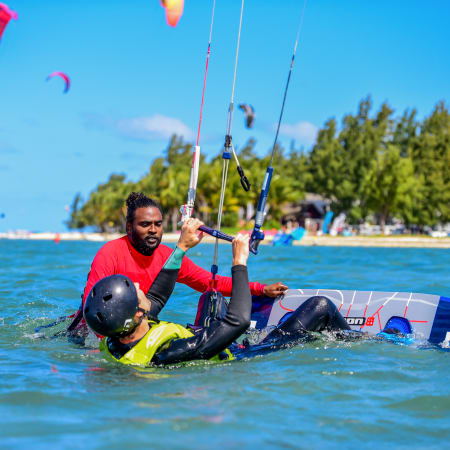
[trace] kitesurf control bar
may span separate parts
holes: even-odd
[[[218,239],[221,239],[229,242],[233,242],[234,236],[229,235],[221,231],[220,231],[203,225],[199,227],[199,230],[212,236]],[[252,247],[250,247],[250,251],[255,254],[256,254],[252,249]]]
[[[218,230],[217,230],[203,225],[199,227],[199,231],[200,230],[218,239],[220,239],[225,240],[231,242],[233,241],[234,237]]]

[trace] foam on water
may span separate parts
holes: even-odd
[[[450,361],[448,352],[376,341],[341,342],[326,338],[255,359],[221,364],[194,363],[182,367],[138,371],[105,361],[95,347],[95,340],[82,350],[61,338],[49,339],[63,324],[35,333],[35,328],[76,310],[92,258],[101,243],[65,242],[0,241],[0,416],[0,447],[5,448],[109,448],[238,448],[243,447],[286,448],[444,448],[450,437]],[[295,247],[290,249],[262,247],[259,256],[250,260],[250,279],[266,282],[284,281],[292,287],[403,291],[450,294],[449,272],[450,254],[448,250]],[[193,321],[198,294],[179,284],[163,315],[164,319],[185,323]],[[193,259],[206,269],[211,263],[213,246],[201,245],[195,251]],[[229,246],[220,246],[220,265],[223,274],[229,272]]]

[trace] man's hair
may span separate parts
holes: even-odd
[[[135,213],[136,209],[144,207],[154,207],[158,209],[162,213],[160,206],[158,203],[141,192],[133,192],[129,194],[127,200],[126,198],[127,212],[126,221],[132,223],[135,217]]]

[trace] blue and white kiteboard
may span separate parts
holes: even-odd
[[[294,311],[305,301],[309,298],[318,295],[327,297],[334,303],[349,325],[353,330],[364,331],[371,335],[381,333],[391,318],[402,318],[410,324],[414,338],[428,341],[448,349],[450,342],[450,298],[437,295],[414,293],[319,289],[289,289],[286,294],[275,299],[266,297],[253,297],[251,328],[261,329],[270,326],[276,326],[287,313]]]

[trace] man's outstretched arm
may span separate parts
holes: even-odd
[[[204,293],[209,287],[210,280],[212,279],[212,273],[195,264],[192,260],[185,256],[183,260],[177,281],[187,285],[197,291]],[[276,297],[286,291],[289,287],[280,282],[268,285],[257,282],[249,282],[249,284],[251,295],[258,296],[263,296]],[[232,277],[216,275],[217,285],[217,290],[225,296],[229,297],[232,292]]]

